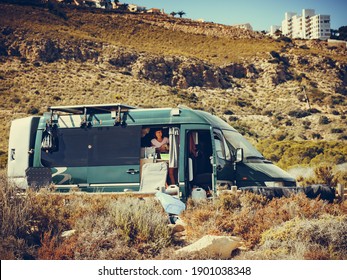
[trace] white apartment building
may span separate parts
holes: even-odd
[[[326,40],[330,38],[330,15],[316,15],[315,10],[311,9],[302,9],[302,15],[297,15],[296,13],[288,12],[285,13],[285,18],[282,22],[282,34],[289,37],[293,38],[312,39],[317,39]]]

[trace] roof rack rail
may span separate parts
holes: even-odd
[[[59,112],[63,113],[79,115],[84,115],[83,119],[80,125],[81,127],[90,126],[91,124],[87,119],[87,115],[92,115],[104,113],[111,113],[111,117],[115,119],[114,125],[122,124],[122,120],[121,113],[124,113],[131,109],[136,109],[137,107],[132,106],[119,103],[113,104],[107,104],[85,105],[59,106],[55,106],[49,107],[51,114],[51,120],[52,122],[53,115],[59,113]]]
[[[114,103],[116,104],[105,104],[87,105],[83,105],[61,106],[55,106],[49,107],[49,109],[52,113],[55,112],[55,113],[59,112],[71,114],[96,114],[115,111],[119,111],[123,112],[127,111],[131,109],[136,109],[137,107],[119,103]]]

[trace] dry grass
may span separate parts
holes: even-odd
[[[28,27],[33,30],[37,30],[34,38],[41,35],[48,37],[53,36],[58,39],[65,39],[69,40],[70,38],[108,43],[117,46],[127,46],[130,48],[154,54],[171,55],[180,55],[190,57],[198,58],[209,61],[215,64],[223,64],[238,60],[242,57],[247,58],[255,55],[264,54],[275,48],[277,50],[281,48],[282,44],[266,38],[254,41],[248,39],[234,40],[230,39],[230,36],[218,36],[219,32],[217,30],[216,36],[195,34],[191,32],[183,32],[180,26],[186,24],[179,19],[173,19],[178,27],[168,24],[168,28],[163,28],[162,24],[156,22],[148,16],[133,15],[127,14],[104,13],[100,11],[87,12],[80,10],[65,10],[67,14],[68,20],[67,21],[39,8],[33,9],[29,7],[11,6],[4,5],[3,12],[6,16],[1,19],[2,26]],[[198,24],[189,21],[189,25]],[[224,27],[224,29],[233,29],[230,27]],[[162,21],[169,21],[166,17]],[[213,45],[213,52],[211,52],[211,45]]]
[[[159,204],[152,198],[116,197],[112,195],[94,195],[82,194],[73,192],[65,195],[53,194],[49,189],[43,189],[38,192],[31,191],[21,192],[13,185],[7,182],[6,176],[2,172],[0,180],[0,211],[1,217],[0,237],[1,241],[0,250],[0,259],[26,259],[30,258],[41,259],[148,259],[156,257],[166,248],[174,244],[171,238],[171,229],[167,226],[168,218]],[[72,229],[76,232],[71,237],[62,237],[62,233]]]
[[[34,241],[31,235],[32,230],[31,221],[32,216],[31,214],[32,206],[31,201],[26,195],[21,193],[14,185],[8,182],[3,170],[1,170],[0,177],[0,222],[0,253],[1,259],[30,259],[36,257],[36,249],[32,246]]]
[[[269,200],[261,196],[250,193],[238,194],[223,194],[218,199],[198,203],[188,200],[187,209],[181,217],[186,223],[187,241],[175,242],[172,238],[172,232],[168,226],[168,218],[159,204],[154,198],[122,197],[115,195],[93,195],[73,192],[65,195],[53,194],[46,188],[38,192],[28,191],[19,196],[16,188],[7,182],[6,176],[2,174],[0,179],[1,189],[0,204],[1,216],[0,255],[1,259],[84,259],[88,260],[103,259],[218,259],[218,257],[204,254],[182,255],[174,255],[175,250],[208,234],[238,236],[243,239],[249,254],[241,254],[237,258],[284,258],[284,249],[280,246],[279,233],[282,227],[287,231],[294,228],[288,225],[297,225],[296,231],[284,235],[286,247],[285,252],[289,253],[289,258],[306,259],[315,259],[319,258],[338,259],[345,258],[345,242],[337,238],[345,231],[346,207],[338,203],[328,204],[321,200],[311,200],[301,195],[285,198]],[[71,236],[63,237],[62,232],[73,230]],[[300,242],[293,245],[297,233],[300,237]],[[278,244],[270,250],[267,244]],[[307,230],[303,227],[308,223]],[[299,247],[303,249],[298,253]],[[318,251],[313,250],[319,247]]]
[[[185,212],[184,218],[188,223],[188,235],[191,240],[195,240],[207,234],[223,235],[223,234],[239,236],[243,238],[246,246],[253,249],[261,240],[262,234],[267,230],[298,217],[308,219],[316,219],[327,213],[336,216],[340,215],[344,216],[346,214],[343,206],[336,204],[331,205],[321,200],[311,200],[302,195],[296,195],[290,198],[286,198],[274,199],[270,201],[261,196],[250,193],[245,193],[240,196],[236,195],[222,195],[215,203],[209,202],[196,205],[191,201],[189,211]]]
[[[295,218],[269,230],[263,233],[259,248],[253,252],[246,252],[238,258],[257,259],[297,259],[324,260],[336,260],[347,259],[347,245],[346,240],[347,220],[346,216],[338,216],[324,215],[316,219]]]

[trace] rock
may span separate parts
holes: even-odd
[[[169,224],[169,226],[172,230],[173,235],[174,234],[176,233],[185,231],[185,227],[181,224]]]
[[[138,59],[138,55],[134,52],[117,51],[113,57],[109,59],[109,63],[114,66],[117,67],[127,67],[133,64]]]
[[[245,78],[247,74],[247,70],[244,66],[244,65],[237,63],[233,63],[224,67],[223,69],[226,73],[227,74],[233,77],[238,78]]]
[[[142,55],[138,56],[136,61],[131,66],[131,70],[135,77],[151,81],[163,85],[173,86],[184,89],[191,87],[224,88],[231,88],[231,80],[228,74],[217,67],[207,64],[199,59],[190,59],[179,57],[146,56]],[[112,60],[108,61],[114,65],[119,64],[118,60]]]
[[[217,236],[207,235],[190,245],[176,251],[177,254],[182,253],[191,253],[204,252],[208,253],[212,255],[218,255],[222,259],[226,259],[230,258],[232,251],[242,246],[241,238],[233,236]]]
[[[62,232],[61,237],[63,238],[67,238],[75,234],[76,230],[70,230]]]
[[[174,241],[178,242],[186,240],[186,232],[184,231],[182,232],[177,232],[173,234],[173,237]]]

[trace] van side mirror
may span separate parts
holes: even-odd
[[[241,148],[237,148],[236,153],[236,158],[235,162],[242,162],[243,160],[244,155],[243,154],[243,149]]]

